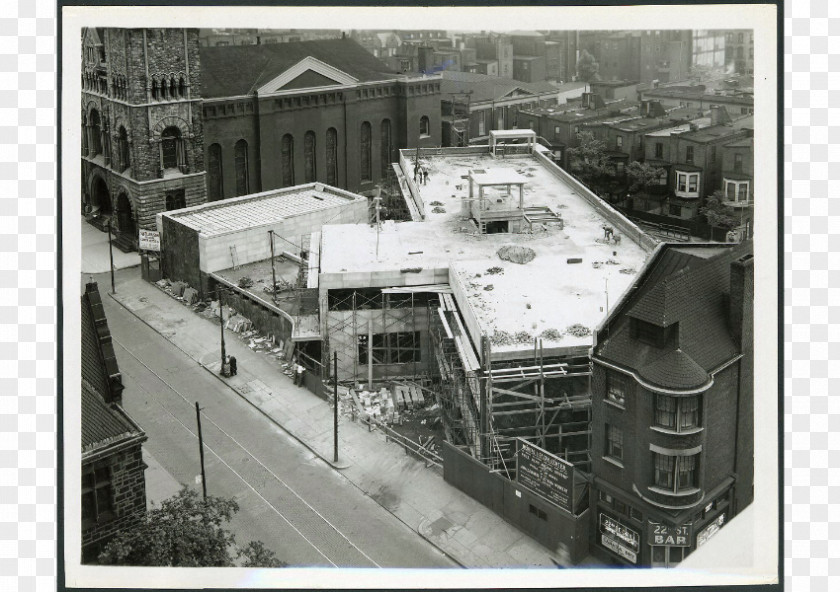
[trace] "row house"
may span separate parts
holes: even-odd
[[[724,107],[731,117],[754,114],[754,99],[751,89],[727,88],[707,89],[706,85],[693,85],[689,86],[677,86],[657,87],[640,91],[641,99],[650,99],[659,101],[665,108],[677,107],[701,110],[708,110],[716,106]]]
[[[683,128],[669,129],[649,133],[644,141],[645,161],[663,167],[668,171],[667,186],[672,197],[659,213],[682,219],[690,219],[697,216],[707,197],[715,191],[723,188],[723,162],[726,144],[733,141],[751,139],[753,122],[750,116],[720,124],[726,117],[722,110],[712,110],[711,125],[702,128],[692,123],[687,130]],[[734,169],[734,155],[731,162]]]
[[[520,112],[518,118],[518,127],[531,129],[537,132],[543,143],[552,151],[555,162],[566,169],[569,165],[568,149],[579,145],[578,134],[587,129],[585,125],[609,118],[630,117],[638,114],[638,103],[633,101],[619,100],[607,103],[599,96],[592,93],[582,93],[580,101],[568,102],[564,105],[524,111]]]
[[[509,79],[474,73],[448,72],[441,73],[442,146],[464,146],[471,142],[486,141],[491,130],[528,126],[521,118],[522,111],[535,108],[556,106],[561,97],[565,100],[569,96],[575,96],[582,93],[584,85],[575,83],[560,88],[545,82],[531,84]]]
[[[592,357],[592,480],[590,503],[590,550],[599,559],[629,567],[673,567],[704,544],[752,502],[754,473],[753,448],[753,268],[752,241],[740,244],[696,243],[689,246],[663,242],[645,264],[633,286],[625,292],[596,331]]]

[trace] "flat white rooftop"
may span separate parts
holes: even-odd
[[[612,303],[629,287],[646,258],[648,252],[615,227],[620,243],[605,240],[604,226],[612,226],[606,215],[578,194],[578,188],[557,177],[536,157],[493,158],[490,154],[438,155],[421,158],[430,171],[429,182],[419,187],[427,217],[423,222],[384,223],[380,233],[371,225],[330,225],[323,227],[321,257],[322,287],[378,287],[429,284],[449,280],[474,344],[482,332],[492,339],[494,352],[533,350],[533,338],[542,336],[545,348],[578,348],[591,346],[592,336],[567,332],[570,326],[579,324],[593,331],[607,313],[607,296]],[[469,191],[467,176],[472,169],[508,171],[525,178],[524,207],[546,206],[561,217],[564,224],[536,223],[531,233],[477,235],[474,224],[461,217],[461,200]],[[537,257],[523,265],[500,259],[496,252],[504,245],[529,246]]]
[[[163,213],[181,223],[200,232],[203,236],[212,236],[275,223],[297,216],[366,199],[362,196],[319,183],[311,183],[282,189],[269,191],[223,200]]]

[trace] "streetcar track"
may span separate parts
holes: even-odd
[[[309,510],[341,538],[345,542],[374,566],[381,567],[378,563],[371,558],[325,517],[238,441],[204,413],[206,420],[241,450],[256,462],[262,469],[287,490]],[[293,529],[311,546],[333,566],[338,567],[320,548],[297,528],[284,514],[262,495],[240,474],[205,442],[204,446],[224,465],[235,475]],[[112,341],[133,358],[175,394],[191,407],[190,401],[179,391],[156,372],[123,344],[112,336]],[[184,428],[189,433],[197,439],[197,435],[152,393],[155,402]]]

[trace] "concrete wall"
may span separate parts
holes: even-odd
[[[171,218],[159,215],[157,229],[160,233],[161,247],[162,272],[163,276],[173,281],[177,280],[186,282],[190,286],[196,289],[202,290],[202,276],[200,272],[200,241],[197,231],[183,225]]]
[[[453,295],[470,338],[481,362],[483,362],[483,351],[481,342],[481,338],[483,334],[477,316],[473,310],[468,297],[462,285],[455,275],[454,271],[450,269],[448,281],[453,291]]]
[[[366,221],[368,215],[367,202],[362,199],[344,204],[289,218],[278,223],[262,225],[239,231],[211,237],[199,236],[201,247],[201,272],[210,273],[233,267],[231,255],[231,246],[236,247],[237,263],[241,265],[270,258],[271,252],[268,230],[273,230],[278,238],[275,238],[275,255],[280,251],[293,249],[289,242],[294,244],[298,251],[309,246],[309,236],[314,232],[318,232],[324,224],[360,223]]]
[[[557,178],[576,189],[577,194],[587,201],[597,212],[602,217],[647,252],[651,252],[655,247],[657,242],[642,231],[639,227],[594,194],[585,186],[555,164],[551,159],[537,150],[533,156],[542,162],[547,170]]]

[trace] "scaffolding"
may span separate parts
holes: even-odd
[[[337,352],[338,362],[339,382],[366,383],[389,381],[396,379],[410,380],[424,385],[429,379],[428,346],[429,324],[426,311],[430,303],[437,303],[438,294],[428,289],[437,287],[420,286],[397,288],[355,288],[330,290],[327,295],[323,356],[322,365],[332,368],[332,355]]]
[[[521,438],[531,442],[571,463],[585,472],[590,470],[591,430],[591,402],[590,393],[591,363],[588,356],[544,356],[541,339],[535,340],[533,357],[526,360],[494,360],[490,340],[483,337],[480,359],[474,352],[451,296],[442,296],[439,309],[431,315],[431,334],[439,376],[435,383],[442,410],[442,417],[451,441],[491,468],[513,479],[516,463],[516,439]]]

